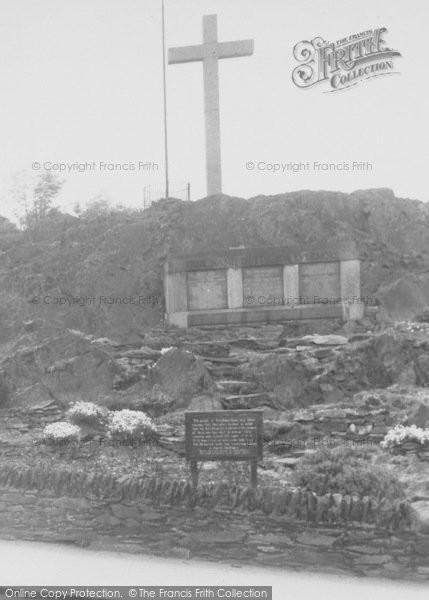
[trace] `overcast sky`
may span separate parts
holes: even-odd
[[[198,44],[202,38],[202,15],[217,13],[219,41],[255,39],[254,56],[220,61],[221,130],[224,193],[244,197],[303,189],[352,191],[360,188],[391,187],[398,196],[428,200],[428,112],[429,101],[427,35],[429,4],[426,0],[256,0],[166,0],[167,46]],[[9,192],[13,173],[32,173],[32,163],[96,163],[95,169],[67,174],[59,205],[68,210],[102,192],[114,202],[136,207],[142,204],[144,186],[163,182],[161,0],[2,0],[0,27],[0,137],[0,213],[10,216],[14,208]],[[340,93],[326,93],[329,83],[302,90],[294,85],[290,75],[297,64],[292,54],[294,44],[319,36],[332,41],[376,27],[386,27],[385,43],[403,54],[393,62],[399,74],[375,78]],[[190,182],[192,200],[205,196],[205,171],[202,64],[192,63],[167,67],[170,169],[171,180]],[[248,161],[269,163],[369,161],[374,169],[365,172],[313,171],[295,173],[245,169]],[[137,165],[135,171],[102,171],[99,162]],[[157,162],[159,170],[138,170],[138,163]]]

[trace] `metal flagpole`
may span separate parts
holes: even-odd
[[[163,90],[164,112],[164,144],[165,166],[165,197],[168,198],[169,196],[169,184],[168,161],[168,148],[167,125],[167,105],[166,82],[166,70],[165,47],[165,17],[164,0],[162,0],[162,36],[163,58]]]

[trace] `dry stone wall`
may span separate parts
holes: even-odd
[[[0,535],[4,538],[17,538],[76,544],[99,549],[111,549],[185,557],[212,558],[282,567],[428,581],[429,577],[429,537],[414,530],[412,514],[407,502],[379,503],[369,498],[353,498],[337,494],[320,497],[301,490],[248,489],[223,485],[201,485],[194,491],[187,481],[159,479],[115,478],[111,476],[32,468],[2,467],[0,471]]]

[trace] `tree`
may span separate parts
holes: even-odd
[[[64,179],[60,179],[58,175],[54,174],[50,171],[42,171],[36,184],[33,190],[33,203],[32,210],[33,216],[36,222],[46,217],[52,207],[52,203],[59,193],[64,183]]]
[[[80,208],[79,216],[86,219],[95,219],[101,217],[107,217],[111,214],[112,210],[110,199],[103,194],[104,193],[99,193],[87,202],[84,209]],[[75,212],[77,212],[76,207],[75,208]]]
[[[52,205],[54,200],[58,195],[65,181],[56,174],[49,171],[41,171],[34,183],[29,183],[26,173],[18,173],[13,178],[12,196],[18,206],[16,212],[22,226],[27,229],[35,226],[48,216],[53,207]]]

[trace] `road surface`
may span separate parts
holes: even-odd
[[[407,597],[417,600],[429,599],[429,587],[424,584],[398,583],[382,580],[327,576],[246,566],[238,567],[226,564],[163,558],[114,552],[103,552],[72,547],[34,542],[0,540],[0,586],[49,586],[64,585],[68,586],[89,585],[109,586],[192,585],[202,586],[213,585],[243,585],[247,586],[264,585],[273,586],[273,600],[358,600],[375,598],[379,600],[403,600]]]

